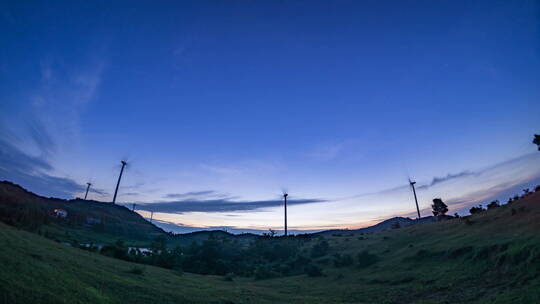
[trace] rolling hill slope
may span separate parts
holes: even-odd
[[[68,242],[74,240],[81,242],[97,242],[108,243],[123,239],[132,243],[141,242],[147,242],[160,235],[167,235],[164,231],[147,221],[143,217],[123,206],[113,204],[81,199],[67,200],[43,197],[30,192],[19,186],[7,181],[1,181],[0,186],[0,221],[29,230],[47,233],[49,237]],[[54,217],[54,209],[61,209],[67,211],[67,216],[63,218]]]
[[[426,216],[428,217],[423,217],[418,220],[413,219],[404,217],[396,217],[388,219],[374,225],[367,227],[356,229],[339,229],[327,230],[315,233],[313,234],[315,235],[330,236],[340,234],[347,234],[354,233],[352,234],[365,233],[373,233],[391,229],[394,224],[398,223],[400,227],[404,227],[416,224],[423,224],[432,222],[436,220],[433,216]]]

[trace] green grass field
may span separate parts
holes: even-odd
[[[470,217],[407,227],[369,235],[356,234],[328,237],[331,253],[352,254],[356,263],[345,267],[335,267],[325,256],[314,261],[323,269],[324,277],[309,277],[304,275],[262,280],[250,278],[236,278],[228,282],[224,277],[196,275],[126,262],[63,245],[36,235],[0,223],[0,302],[5,303],[540,303],[540,192],[510,204]],[[358,253],[367,251],[378,259],[374,264],[362,267],[357,258]]]

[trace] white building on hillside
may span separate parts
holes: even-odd
[[[58,208],[57,208],[53,210],[53,212],[55,216],[55,217],[60,218],[66,218],[68,214],[68,212],[66,210]]]

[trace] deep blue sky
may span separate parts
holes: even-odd
[[[434,196],[442,196],[461,209],[484,198],[488,198],[538,178],[540,161],[531,143],[532,134],[540,131],[540,7],[536,1],[115,1],[10,2],[0,4],[0,173],[0,178],[12,180],[40,194],[68,197],[79,195],[88,179],[95,184],[94,199],[110,201],[121,158],[131,161],[119,195],[121,202],[174,202],[178,208],[141,207],[164,212],[157,218],[190,226],[225,226],[262,229],[282,225],[277,198],[284,187],[299,201],[296,229],[360,226],[387,216],[409,212],[411,205],[408,189],[387,197],[385,190],[400,187],[410,175],[426,186],[436,177],[448,177],[458,184],[439,183],[421,198],[424,209]],[[249,203],[252,209],[223,207],[239,201]],[[365,199],[364,193],[380,193]],[[205,208],[193,203],[206,202]]]

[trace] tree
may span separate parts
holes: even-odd
[[[448,210],[448,206],[439,198],[434,198],[433,201],[432,207],[434,216],[444,216]]]
[[[308,276],[313,277],[318,277],[323,275],[322,270],[321,268],[315,265],[311,264],[310,264],[305,268],[305,272]]]
[[[482,206],[482,205],[477,206],[479,207],[474,207],[470,208],[469,212],[472,214],[476,214],[481,212],[485,210]]]
[[[321,257],[327,254],[329,250],[329,243],[325,240],[323,240],[318,243],[314,245],[311,249],[311,257],[316,258]]]
[[[540,134],[535,134],[534,136],[533,143],[537,145],[538,147],[539,152],[540,150]]]
[[[494,201],[493,201],[487,205],[487,208],[488,210],[496,208],[500,206],[499,202],[500,201],[496,200]]]
[[[371,254],[367,251],[365,250],[358,254],[358,259],[359,263],[358,265],[359,267],[364,268],[372,265],[376,263],[379,259],[379,258],[377,255]]]
[[[163,236],[162,236],[155,237],[150,246],[150,248],[154,254],[158,254],[167,249],[167,241],[165,237]]]
[[[337,253],[335,254],[334,255],[334,266],[337,267],[344,267],[352,265],[355,262],[350,254],[341,254]]]
[[[276,233],[277,232],[272,229],[270,227],[268,230],[270,231],[267,233],[263,233],[263,236],[273,238],[271,237],[275,237]]]

